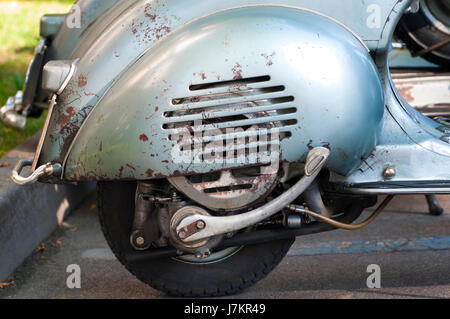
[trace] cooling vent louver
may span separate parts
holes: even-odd
[[[290,137],[292,129],[297,122],[296,115],[297,109],[294,96],[287,94],[285,86],[272,82],[270,76],[261,76],[237,80],[191,85],[188,90],[192,93],[187,96],[172,99],[171,110],[164,113],[164,121],[163,128],[167,133],[169,140],[177,142],[181,150],[193,150],[200,145],[200,151],[207,149],[209,144],[218,142],[229,143],[231,139],[240,142],[233,144],[234,156],[245,150],[247,156],[251,150],[268,149],[271,143]],[[223,152],[228,151],[227,156],[230,156],[230,149],[225,147],[214,149]],[[272,136],[274,127],[276,129],[277,139]],[[260,131],[268,132],[262,139]],[[184,138],[179,138],[182,130]]]

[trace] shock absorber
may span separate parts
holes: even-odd
[[[135,203],[135,208],[133,224],[130,238],[130,242],[134,249],[139,250],[145,250],[150,248],[151,244],[159,238],[159,231],[156,208],[153,200],[155,191],[158,187],[152,182],[138,182],[137,193]]]

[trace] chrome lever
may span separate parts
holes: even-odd
[[[39,167],[28,177],[24,177],[20,175],[24,167],[31,166],[34,161],[29,159],[25,159],[19,161],[13,169],[11,178],[16,184],[23,185],[32,184],[38,181],[39,178],[43,176],[47,176],[58,175],[62,173],[62,167],[59,163],[55,164],[48,163]]]
[[[178,223],[176,220],[172,219],[171,226],[182,242],[191,242],[201,240],[209,237],[239,230],[255,224],[271,216],[280,211],[287,205],[291,203],[308,188],[315,179],[321,170],[330,154],[330,150],[323,147],[316,147],[309,152],[305,164],[305,175],[293,186],[286,192],[264,205],[251,211],[237,215],[217,217],[218,216],[206,216],[198,214],[193,214],[186,217]],[[190,233],[189,236],[179,236],[193,225],[198,225],[199,222],[203,227],[197,227],[194,233]]]

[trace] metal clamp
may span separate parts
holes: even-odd
[[[40,177],[45,176],[59,175],[62,171],[62,167],[59,163],[55,164],[48,163],[37,168],[30,176],[26,177],[22,177],[20,174],[24,167],[31,166],[34,160],[26,159],[24,160],[20,160],[13,169],[11,179],[17,184],[21,185],[32,184],[36,182]]]

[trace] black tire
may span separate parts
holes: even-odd
[[[127,253],[135,252],[131,246],[129,241],[133,215],[136,186],[136,182],[100,182],[98,186],[98,206],[101,226],[107,241],[113,252],[121,263],[134,275],[140,280],[154,288],[171,296],[182,297],[213,297],[234,294],[238,293],[262,279],[275,268],[286,254],[295,238],[256,245],[245,246],[227,258],[211,264],[194,264],[182,262],[173,258],[163,258],[149,261],[133,262],[127,261]]]
[[[438,43],[439,43],[449,38],[449,35],[438,29],[434,26],[426,16],[422,7],[417,13],[405,14],[400,21],[396,31],[397,36],[403,41],[411,52],[416,53]],[[450,43],[439,48],[424,55],[423,58],[431,62],[441,66],[447,69],[450,68]]]

